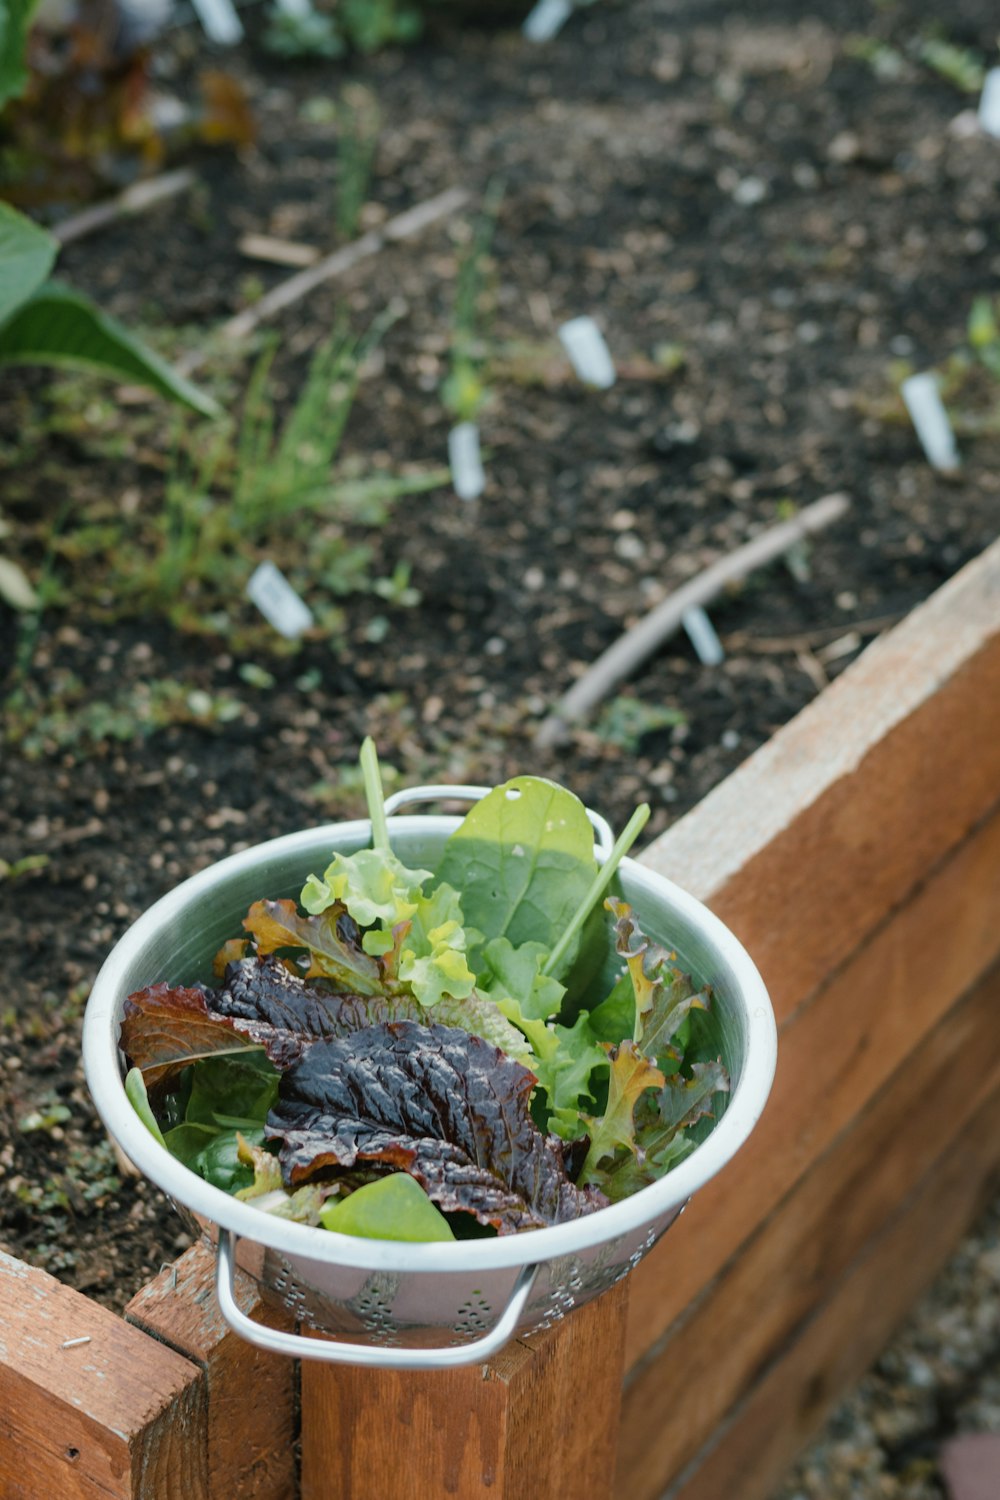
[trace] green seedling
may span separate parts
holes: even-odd
[[[46,868],[50,862],[50,856],[43,854],[24,855],[11,862],[0,858],[0,883],[7,881],[12,882],[28,874],[40,871]]]
[[[604,741],[632,753],[638,750],[643,737],[648,734],[686,724],[687,718],[682,710],[664,705],[648,704],[634,697],[619,696],[612,699],[605,705],[596,727],[597,734]]]
[[[486,354],[481,325],[482,307],[485,293],[488,256],[504,191],[504,183],[494,179],[486,190],[481,213],[475,221],[467,248],[460,259],[452,318],[449,372],[440,392],[443,404],[456,421],[473,421],[486,400],[489,393],[484,381]]]
[[[337,114],[339,126],[335,218],[338,235],[345,240],[352,239],[358,231],[362,208],[367,200],[374,159],[378,144],[379,114],[376,99],[371,91],[360,86],[344,88]]]
[[[986,70],[981,56],[969,49],[963,48],[939,38],[927,38],[920,47],[920,60],[964,94],[977,95],[982,91]]]

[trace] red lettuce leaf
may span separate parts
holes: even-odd
[[[120,1044],[131,1066],[141,1070],[147,1091],[151,1096],[168,1091],[183,1068],[201,1059],[227,1054],[235,1054],[256,1048],[259,1044],[237,1029],[233,1021],[213,1013],[209,1007],[210,994],[197,987],[174,987],[162,982],[136,992],[126,1000],[120,1035]]]
[[[567,1176],[561,1141],[541,1135],[528,1109],[535,1075],[488,1042],[456,1028],[403,1022],[370,1026],[346,1041],[317,1042],[282,1078],[277,1103],[267,1118],[266,1135],[281,1142],[280,1158],[286,1184],[294,1186],[327,1168],[351,1168],[358,1162],[379,1162],[391,1169],[409,1171],[443,1212],[465,1211],[504,1234],[566,1221],[606,1206],[607,1200],[595,1189],[578,1189]]]
[[[255,940],[257,951],[261,957],[286,948],[305,948],[311,958],[307,977],[326,977],[355,994],[376,994],[384,988],[384,981],[377,960],[362,950],[360,929],[340,902],[318,915],[302,917],[294,901],[286,900],[260,900],[252,905],[243,925]]]
[[[132,1065],[141,1068],[148,1092],[159,1094],[170,1090],[184,1067],[205,1057],[262,1047],[271,1062],[280,1070],[290,1067],[310,1044],[321,1039],[343,1037],[377,1022],[408,1018],[420,1009],[416,1002],[406,997],[362,996],[335,993],[302,979],[272,955],[264,959],[244,958],[228,965],[223,988],[216,990],[158,984],[132,994],[126,1002],[119,1043]]]

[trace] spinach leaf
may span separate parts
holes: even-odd
[[[435,878],[459,891],[466,926],[482,933],[484,941],[506,937],[515,948],[532,941],[550,951],[585,899],[597,872],[593,830],[582,803],[571,793],[549,781],[523,775],[497,787],[473,807],[447,841]]]
[[[414,1178],[406,1173],[392,1173],[326,1205],[320,1214],[320,1221],[326,1229],[353,1236],[408,1242],[454,1241],[455,1236],[447,1221]]]

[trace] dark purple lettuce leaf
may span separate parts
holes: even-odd
[[[132,994],[126,1002],[119,1042],[131,1065],[141,1068],[148,1092],[158,1095],[174,1086],[182,1068],[205,1057],[262,1047],[271,1062],[280,1070],[288,1068],[316,1040],[343,1037],[377,1022],[408,1018],[421,1011],[417,1003],[408,997],[362,996],[336,993],[301,978],[275,957],[244,958],[227,965],[224,987],[214,990],[158,984]]]
[[[281,1143],[280,1157],[285,1183],[294,1187],[326,1168],[351,1168],[358,1162],[378,1162],[413,1175],[443,1212],[466,1212],[503,1234],[563,1222],[606,1206],[607,1200],[597,1189],[578,1189],[567,1176],[561,1141],[543,1136],[530,1116],[529,1103],[536,1076],[491,1044],[458,1028],[404,1022],[373,1025],[344,1041],[317,1042],[282,1078],[277,1103],[267,1117],[266,1136]]]
[[[298,1057],[307,1045],[316,1040],[341,1038],[379,1022],[414,1019],[423,1013],[417,1001],[406,995],[361,995],[335,992],[328,982],[304,979],[272,956],[260,959],[246,958],[228,966],[223,988],[214,997],[214,1008],[242,1028],[247,1023],[269,1027],[288,1041],[288,1063]],[[272,1058],[280,1068],[289,1065]]]

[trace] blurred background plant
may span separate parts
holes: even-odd
[[[248,146],[254,138],[253,118],[245,91],[236,77],[213,67],[198,73],[191,101],[170,95],[153,78],[155,49],[172,11],[170,0],[40,0],[0,0],[0,172],[8,200],[38,210],[53,204],[87,200],[96,193],[120,187],[161,166],[165,159],[192,144]]]
[[[484,328],[493,302],[489,282],[491,267],[489,254],[504,193],[504,182],[495,179],[486,188],[481,212],[468,228],[468,239],[460,258],[452,313],[448,374],[442,385],[441,398],[445,407],[457,421],[473,421],[488,396],[485,373],[488,354]]]

